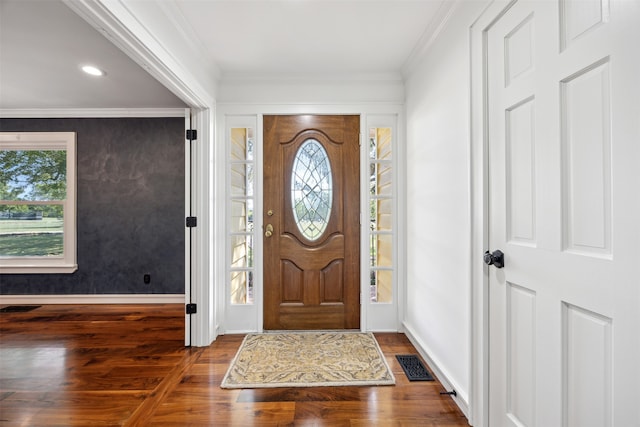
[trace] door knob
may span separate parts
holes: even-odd
[[[271,237],[273,233],[273,226],[271,224],[267,224],[266,226],[265,233],[265,237]]]
[[[488,265],[493,265],[497,268],[504,268],[504,255],[502,251],[496,249],[492,254],[487,250],[484,255],[484,262]]]

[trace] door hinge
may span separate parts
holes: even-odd
[[[192,303],[188,304],[186,304],[186,314],[193,314],[197,313],[197,305]]]
[[[197,217],[189,216],[191,217],[186,217],[186,226],[187,228],[196,227],[197,225]]]
[[[359,144],[360,148],[362,146],[362,142],[364,138],[364,134],[362,133],[360,133],[359,138]]]
[[[188,129],[190,130],[186,130],[186,139],[190,141],[193,141],[197,139],[197,130],[193,129]]]

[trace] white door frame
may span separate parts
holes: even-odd
[[[220,104],[217,110],[217,121],[218,125],[215,168],[217,176],[217,184],[216,193],[221,195],[218,200],[224,201],[226,196],[226,147],[227,117],[253,119],[257,127],[256,132],[256,180],[254,208],[256,212],[262,212],[262,115],[300,114],[335,115],[359,115],[361,134],[366,135],[366,128],[373,126],[380,126],[391,117],[395,119],[394,134],[397,161],[395,168],[396,190],[395,235],[398,240],[396,245],[395,296],[394,304],[372,304],[366,296],[369,289],[368,283],[369,261],[367,254],[369,250],[367,221],[365,217],[368,204],[368,151],[361,148],[360,159],[361,211],[363,215],[360,244],[361,256],[361,284],[362,300],[360,316],[360,330],[365,331],[401,331],[404,309],[404,291],[403,287],[405,266],[404,261],[404,220],[405,216],[404,175],[398,171],[404,170],[404,124],[403,105],[394,103],[372,105],[366,104],[345,104],[327,105],[305,104],[262,104],[258,105]],[[219,265],[216,270],[215,282],[219,284],[217,292],[218,305],[216,310],[219,315],[221,333],[261,332],[263,328],[262,286],[254,287],[254,306],[239,306],[234,312],[246,317],[240,329],[235,329],[224,323],[228,312],[226,285],[229,276],[227,265]],[[218,263],[228,259],[225,255],[227,229],[225,225],[227,210],[223,202],[216,207],[215,216],[220,219],[215,234],[218,235],[216,245],[221,254],[218,258]],[[256,257],[255,262],[254,283],[262,283],[262,244],[260,239],[262,226],[262,215],[256,215],[254,219]],[[376,320],[383,317],[388,319],[393,318],[395,322],[394,326],[381,327]],[[234,313],[228,317],[238,317]]]
[[[192,151],[195,160],[192,164],[191,213],[198,218],[198,225],[192,233],[191,280],[193,284],[190,297],[191,302],[197,304],[197,313],[192,315],[191,327],[189,331],[190,337],[185,337],[185,342],[190,342],[194,346],[207,346],[216,338],[215,307],[212,272],[216,269],[213,243],[210,232],[214,224],[213,209],[213,192],[212,148],[214,139],[215,113],[215,100],[195,76],[183,67],[175,52],[168,51],[123,2],[105,2],[101,0],[63,0],[65,4],[111,41],[134,61],[140,65],[191,108],[192,124],[199,134]],[[185,247],[185,252],[189,251],[189,247]]]
[[[491,26],[516,0],[495,0],[484,10],[470,28],[471,82],[470,192],[470,202],[472,218],[471,233],[470,273],[471,277],[471,320],[470,413],[469,422],[476,427],[489,426],[489,279],[488,270],[483,261],[483,253],[488,249],[489,191],[489,180],[487,106],[487,89],[486,76],[488,52],[486,42],[486,33]]]
[[[191,183],[192,179],[192,164],[193,154],[192,145],[190,141],[186,139],[186,131],[192,128],[192,119],[190,109],[185,109],[185,144],[184,149],[185,159],[185,185],[184,216],[187,217],[191,215],[191,211],[192,187]],[[191,246],[192,242],[191,237],[192,229],[185,226],[184,234],[185,254],[184,252],[185,259],[184,263],[185,273],[185,289],[184,293],[185,305],[191,302],[192,285],[191,262],[192,259],[191,254],[193,253]],[[192,341],[191,326],[191,315],[187,314],[185,309],[185,334],[184,338],[185,346],[190,346]]]

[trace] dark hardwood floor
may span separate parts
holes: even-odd
[[[415,349],[403,334],[375,334],[396,378],[396,385],[379,387],[338,387],[223,390],[219,385],[243,338],[239,335],[220,336],[211,346],[204,348],[184,348],[183,343],[184,324],[183,305],[109,305],[86,306],[47,305],[27,313],[0,313],[0,426],[338,426],[467,426],[467,420],[449,397],[438,395],[443,389],[438,382],[409,382],[393,355],[415,353]]]

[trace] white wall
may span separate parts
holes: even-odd
[[[470,233],[471,225],[470,202],[470,67],[469,28],[484,6],[485,2],[459,2],[447,24],[420,61],[408,74],[406,82],[407,152],[407,278],[405,326],[409,335],[430,360],[446,387],[454,388],[458,394],[457,403],[468,413],[469,394],[471,389],[471,326]]]
[[[264,76],[232,76],[223,78],[219,84],[219,90],[217,98],[218,103],[243,104],[249,105],[264,104],[298,105],[303,104],[323,105],[375,103],[402,103],[404,99],[404,86],[402,76],[398,74],[381,74],[379,75],[338,75],[300,76],[296,75]]]

